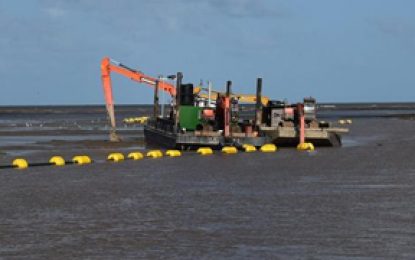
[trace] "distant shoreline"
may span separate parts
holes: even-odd
[[[415,110],[415,102],[373,102],[375,103],[367,102],[352,102],[348,103],[318,103],[318,109],[323,111],[330,110]],[[100,105],[96,104],[88,104],[86,105],[15,105],[17,106],[10,105],[0,106],[0,112],[2,113],[23,111],[26,112],[32,111],[33,113],[40,112],[50,112],[68,109],[75,110],[79,109],[85,112],[84,108],[88,108],[89,111],[95,110],[96,111],[105,111],[105,105],[103,104]],[[143,109],[152,107],[152,104],[121,104],[119,105],[115,105],[115,108],[121,110],[127,110],[136,108]],[[242,107],[253,107],[253,104],[243,104]]]

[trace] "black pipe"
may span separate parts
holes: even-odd
[[[159,103],[159,97],[158,93],[159,85],[159,80],[156,80],[156,83],[154,89],[154,98],[153,107],[154,119],[156,120],[158,116],[159,112],[158,113]]]
[[[42,166],[47,166],[54,165],[56,164],[52,163],[46,162],[48,163],[32,163],[28,164],[29,167]]]
[[[11,165],[1,165],[0,168],[1,169],[16,168],[18,167]]]
[[[125,65],[121,63],[119,63],[118,66],[126,69],[137,73],[138,71]]]
[[[179,120],[180,114],[179,116],[180,104],[181,100],[180,99],[180,90],[182,83],[183,76],[182,72],[178,72],[177,74],[176,81],[176,102],[174,111],[175,117],[175,131],[178,132],[179,128]]]
[[[255,124],[258,128],[261,125],[262,121],[262,78],[257,78],[256,95],[256,107],[255,120]]]
[[[30,163],[29,162],[28,167],[47,166],[55,166],[55,164],[53,163],[46,162],[44,163]],[[17,167],[19,166],[9,165],[0,165],[0,169],[19,168]],[[65,161],[65,165],[74,164],[74,162],[70,161]],[[92,160],[91,163],[93,162]]]
[[[227,81],[226,88],[226,95],[228,98],[231,94],[232,81]]]

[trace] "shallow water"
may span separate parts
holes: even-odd
[[[106,140],[109,129],[109,125],[104,107],[100,106],[45,106],[43,107],[0,107],[0,149],[18,145],[29,145],[39,143],[43,144],[47,141],[59,140],[64,141]],[[324,105],[318,112],[318,116],[320,120],[330,120],[335,122],[340,118],[365,118],[365,119],[386,117],[395,118],[406,116],[415,115],[415,104],[401,104],[330,104]],[[121,106],[116,109],[117,128],[118,132],[129,140],[133,138],[143,138],[143,129],[141,125],[135,124],[126,124],[122,122],[124,118],[150,115],[152,112],[152,106]],[[367,143],[367,138],[375,138],[374,136],[368,137],[354,137],[349,135],[344,138],[344,146],[355,146]],[[253,106],[242,107],[242,116],[252,116],[253,110]]]
[[[318,148],[314,153],[299,152],[292,148],[282,148],[276,153],[261,153],[226,155],[216,152],[213,156],[202,157],[193,152],[186,152],[179,158],[148,159],[111,164],[105,160],[108,152],[118,151],[125,153],[132,150],[143,150],[144,145],[131,135],[125,143],[115,144],[93,139],[82,140],[72,139],[67,131],[54,137],[62,140],[49,141],[47,136],[38,142],[6,146],[13,152],[33,152],[24,155],[32,162],[41,162],[58,153],[69,159],[76,153],[88,153],[96,163],[87,166],[69,165],[62,167],[32,167],[23,171],[12,169],[0,170],[0,258],[63,258],[122,259],[126,258],[213,259],[414,259],[415,216],[415,163],[413,159],[415,120],[375,117],[366,119],[355,118],[342,148]],[[17,154],[9,154],[0,154],[0,164],[8,163]],[[23,136],[24,141],[31,141],[30,137]],[[104,133],[95,138],[105,137]]]

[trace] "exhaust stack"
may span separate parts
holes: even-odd
[[[179,118],[180,102],[181,102],[180,98],[181,94],[180,91],[182,83],[183,76],[182,72],[178,72],[177,74],[176,81],[176,98],[175,102],[176,102],[174,111],[175,117],[174,116],[175,124],[175,131],[176,133],[179,132]]]
[[[262,101],[261,103],[262,97],[262,78],[257,78],[256,97],[256,106],[255,121],[255,125],[258,130],[259,128],[262,123]]]

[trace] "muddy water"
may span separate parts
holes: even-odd
[[[415,259],[415,163],[413,153],[415,146],[415,121],[392,118],[355,119],[343,148],[321,148],[312,153],[302,152],[287,148],[272,154],[261,153],[229,155],[216,154],[212,156],[202,157],[190,152],[179,158],[164,158],[155,160],[129,161],[117,164],[106,163],[104,159],[107,151],[116,149],[123,152],[139,148],[128,145],[112,147],[104,141],[94,140],[75,142],[71,140],[40,141],[28,158],[43,161],[57,152],[69,156],[78,151],[88,152],[97,162],[88,166],[69,165],[61,168],[47,167],[34,167],[23,171],[13,170],[0,170],[0,257],[7,259],[15,257],[24,259],[31,258],[48,259],[71,258],[111,259],[137,258],[210,259],[232,258],[237,259]],[[0,156],[2,163],[8,162],[13,156],[6,153]],[[45,149],[38,148],[46,144],[51,147]],[[13,147],[25,148],[21,143]]]

